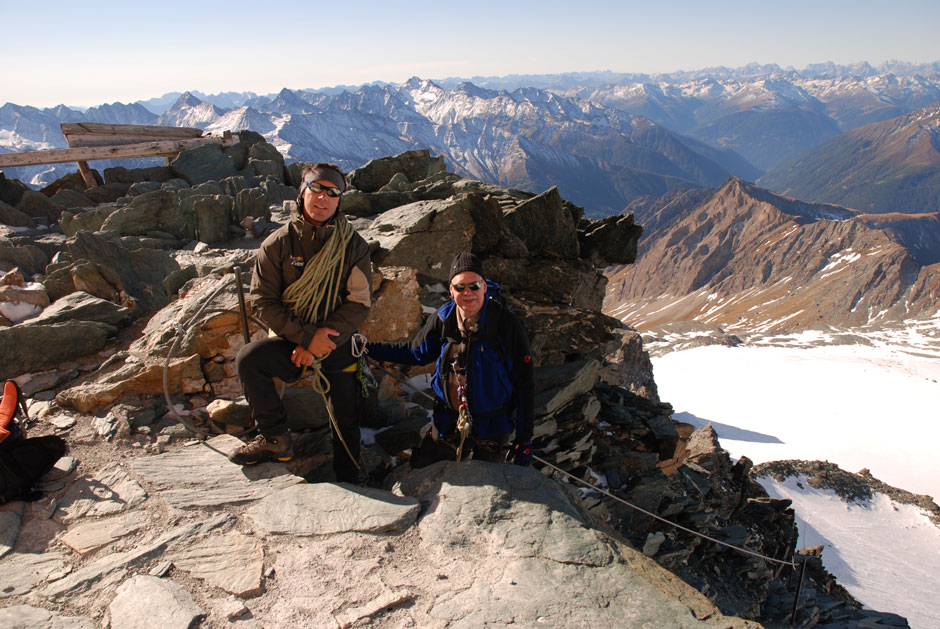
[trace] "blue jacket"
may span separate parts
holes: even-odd
[[[484,301],[477,332],[469,339],[470,350],[467,362],[467,393],[473,435],[482,440],[516,431],[518,441],[531,441],[534,418],[534,378],[528,336],[519,318],[492,297]],[[455,429],[456,412],[446,404],[447,375],[451,369],[448,359],[451,344],[461,342],[455,302],[449,301],[430,317],[410,344],[368,343],[368,353],[373,359],[401,364],[424,365],[436,360],[436,368],[432,378],[432,387],[437,398],[433,421],[440,434],[447,434]]]

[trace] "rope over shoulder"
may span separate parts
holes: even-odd
[[[327,318],[339,304],[342,298],[341,285],[347,247],[355,231],[344,215],[339,213],[331,226],[332,231],[320,251],[308,261],[300,278],[287,287],[282,296],[282,301],[289,310],[307,324],[314,324]],[[310,371],[313,375],[311,386],[323,398],[333,430],[350,458],[359,470],[363,469],[346,443],[335,418],[332,404],[328,397],[330,384],[321,367],[321,359],[316,358],[309,367],[305,366],[301,373],[301,379]]]

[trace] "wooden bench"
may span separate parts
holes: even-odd
[[[163,156],[168,161],[182,151],[208,144],[217,144],[224,147],[238,143],[238,138],[233,136],[230,131],[226,131],[220,136],[204,135],[201,129],[176,127],[87,123],[61,123],[61,129],[70,148],[0,154],[0,168],[72,162],[76,162],[86,188],[97,185],[87,162],[95,160]]]

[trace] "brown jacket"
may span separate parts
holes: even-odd
[[[325,320],[307,324],[293,314],[282,302],[283,291],[301,276],[305,264],[321,249],[334,229],[335,216],[325,226],[317,227],[306,221],[295,205],[290,222],[269,235],[262,243],[256,257],[250,288],[253,310],[274,333],[289,341],[308,348],[318,327],[330,327],[341,333],[331,340],[339,347],[348,340],[365,319],[371,306],[371,266],[368,243],[355,231],[347,247],[342,276],[341,303]]]

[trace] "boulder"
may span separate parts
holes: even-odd
[[[220,180],[236,174],[236,170],[234,160],[223,152],[217,145],[207,144],[196,148],[183,151],[170,163],[174,176],[183,178],[193,185],[212,180]]]
[[[39,192],[30,189],[23,192],[22,196],[15,208],[33,218],[44,218],[57,219],[62,209],[62,207],[53,202],[50,198]]]
[[[62,208],[74,209],[79,208],[93,207],[97,204],[82,192],[73,189],[63,188],[57,192],[51,199],[51,201]]]
[[[659,400],[657,387],[653,375],[653,369],[650,358],[649,353],[643,349],[643,341],[639,333],[634,330],[625,327],[614,331],[614,335],[619,335],[621,340],[617,349],[605,357],[604,366],[601,373],[601,379],[611,385],[623,387],[632,392],[656,402]]]
[[[40,316],[35,319],[31,324],[48,324],[64,322],[69,320],[86,321],[95,321],[115,326],[124,323],[132,317],[132,311],[109,300],[100,298],[83,291],[77,291],[58,300],[52,305],[45,309]]]
[[[69,321],[64,323],[32,325],[19,325],[0,329],[0,354],[4,357],[0,364],[0,380],[12,378],[21,374],[55,368],[60,364],[101,350],[111,337],[115,336],[118,330],[114,327],[103,323],[83,321]]]
[[[55,398],[60,405],[86,413],[113,403],[126,395],[164,395],[163,381],[165,366],[167,374],[167,384],[170,395],[202,393],[206,385],[198,355],[173,360],[167,365],[155,362],[145,363],[134,357],[126,357],[123,365],[113,372],[97,374],[95,380],[61,392]],[[69,324],[96,325],[102,326],[105,324],[92,324],[88,322],[73,322]]]
[[[377,263],[381,266],[410,266],[419,273],[436,279],[447,280],[449,275],[449,263],[456,251],[469,249],[476,229],[464,198],[439,201],[420,201],[388,211],[374,218],[370,227],[359,232],[368,240],[376,240],[388,253]]]
[[[580,244],[581,256],[589,260],[596,266],[604,267],[617,264],[631,264],[635,261],[637,253],[637,245],[643,231],[642,227],[634,224],[633,214],[611,216],[600,220],[582,219],[578,232],[578,239]]]
[[[114,204],[103,204],[94,209],[70,211],[68,210],[62,212],[60,219],[60,227],[66,236],[73,236],[79,231],[83,230],[93,232],[99,231],[107,218],[120,207]]]
[[[88,262],[75,262],[53,271],[44,279],[43,283],[53,302],[58,300],[67,295],[80,290],[99,298],[118,303],[127,300],[127,295],[123,291],[123,283],[117,273],[108,267],[99,264]]]
[[[130,184],[114,182],[93,187],[83,191],[85,196],[97,204],[115,202],[120,198],[128,194]]]
[[[521,203],[504,212],[506,224],[525,244],[530,253],[539,256],[573,259],[579,256],[579,248],[577,226],[580,216],[575,216],[574,206],[564,201],[558,191],[557,187],[553,187],[545,192]]]
[[[285,181],[287,185],[293,187],[295,191],[299,188],[301,181],[301,173],[306,166],[314,164],[313,162],[293,162],[285,166]]]
[[[145,311],[158,309],[168,302],[168,297],[163,288],[163,280],[172,272],[179,269],[179,264],[163,252],[149,249],[141,249],[130,251],[87,232],[78,232],[68,246],[69,253],[77,260],[88,260],[114,271],[120,278],[124,291],[138,302]]]
[[[23,273],[30,276],[44,272],[46,266],[49,262],[49,257],[40,247],[33,245],[25,245],[11,246],[0,241],[0,270],[6,271],[14,267],[19,267]]]
[[[550,258],[540,258],[530,257],[522,260],[494,257],[484,259],[484,269],[488,278],[498,282],[502,288],[516,297],[535,303],[556,304],[596,311],[601,310],[607,280],[605,276],[591,265],[581,260],[566,261]]]
[[[407,267],[381,267],[381,284],[373,287],[373,305],[365,322],[360,326],[359,331],[372,341],[391,342],[400,342],[409,341],[422,325],[422,307],[419,298],[419,286],[415,270]]]
[[[536,365],[558,365],[588,357],[601,360],[617,348],[620,337],[614,332],[622,326],[620,321],[599,312],[556,306],[528,304],[524,307],[517,307],[513,310],[519,315],[530,337],[531,350]]]
[[[364,192],[375,192],[387,184],[397,173],[405,176],[409,182],[416,182],[443,171],[445,167],[443,156],[431,157],[427,149],[408,151],[395,156],[381,158],[372,160],[363,166],[349,173],[346,179],[351,186]]]
[[[566,405],[577,397],[592,390],[598,381],[601,364],[598,360],[587,358],[575,362],[554,366],[545,366],[537,368],[535,374],[536,388],[535,407],[537,416],[544,416],[552,414]]]
[[[118,167],[106,168],[104,171],[104,179],[107,184],[115,183],[126,184],[130,184],[147,181],[166,182],[174,177],[171,167],[161,166],[150,167],[130,169],[123,167]]]
[[[7,179],[3,171],[0,171],[0,201],[12,206],[16,206],[20,201],[24,193],[30,189],[26,184],[16,179]]]
[[[258,188],[248,188],[237,192],[234,201],[232,212],[231,222],[239,224],[247,217],[262,218],[266,220],[270,220],[270,202],[264,191]]]
[[[161,189],[146,193],[136,197],[126,206],[119,208],[107,216],[101,227],[101,231],[114,231],[124,235],[143,235],[152,230],[166,231],[178,238],[184,237],[186,221],[180,210],[179,196],[175,192]]]
[[[32,228],[36,226],[29,215],[0,200],[0,223],[13,227],[23,227]]]
[[[249,158],[248,163],[248,167],[255,175],[259,176],[272,178],[278,181],[283,181],[284,177],[283,170],[283,162],[271,160],[266,160]]]
[[[44,195],[51,198],[61,190],[71,190],[80,192],[84,192],[86,187],[85,181],[80,172],[76,170],[59,178],[42,188],[40,192]],[[90,173],[98,186],[103,182],[100,174],[96,169],[92,169]]]
[[[268,203],[273,205],[282,206],[284,201],[295,201],[298,195],[298,191],[296,187],[292,187],[272,178],[267,178],[261,183],[261,188],[268,200]]]
[[[142,182],[137,182],[129,185],[127,192],[128,196],[135,197],[151,192],[164,189],[164,184],[154,181],[146,181]]]
[[[232,222],[232,214],[233,202],[232,197],[224,195],[216,195],[212,196],[200,196],[193,202],[193,210],[195,218],[196,235],[199,241],[212,245],[220,244],[232,238],[229,229]]]
[[[32,317],[37,314],[50,303],[49,297],[43,285],[38,283],[29,283],[22,286],[12,285],[0,285],[0,311],[6,318],[15,323]]]

